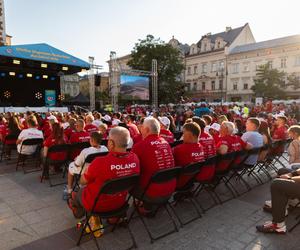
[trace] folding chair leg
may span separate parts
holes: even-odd
[[[81,233],[76,245],[79,246],[82,238],[84,236],[86,228],[89,227],[90,233],[92,236],[98,250],[100,250],[100,247],[98,243],[97,239],[94,235],[93,231],[89,223],[89,220],[91,216],[86,216],[86,220],[83,227],[82,228]]]
[[[193,201],[193,198],[187,198],[191,203],[195,209],[197,213],[197,216],[194,217],[190,219],[185,222],[182,221],[180,217],[177,213],[174,207],[170,204],[169,205],[169,206],[174,214],[178,220],[180,224],[181,227],[183,227],[183,226],[188,224],[202,217],[201,213],[198,208],[195,201]],[[173,205],[176,206],[177,202]],[[182,199],[183,202],[186,199]],[[204,209],[203,210],[204,212]]]

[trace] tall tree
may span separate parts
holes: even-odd
[[[271,98],[284,98],[285,96],[284,87],[285,89],[285,78],[286,74],[282,71],[280,71],[276,69],[272,69],[269,64],[263,64],[265,65],[260,65],[256,72],[256,78],[254,81],[255,84],[251,88],[254,92],[256,96],[259,96]]]
[[[294,73],[290,75],[287,78],[287,82],[286,87],[291,86],[292,86],[294,90],[296,90],[300,88],[300,80],[298,76]]]
[[[180,51],[174,48],[170,45],[163,42],[162,40],[154,38],[155,37],[151,35],[147,35],[145,39],[140,39],[133,49],[131,54],[132,58],[128,63],[129,66],[134,69],[139,70],[152,71],[152,59],[156,59],[158,66],[158,99],[160,103],[180,102],[180,97],[183,93],[184,85],[180,80],[180,75],[185,68],[181,56]]]

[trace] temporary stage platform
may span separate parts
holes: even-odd
[[[28,106],[35,107],[48,106],[46,107],[57,106],[62,98],[60,91],[60,77],[64,75],[68,75],[90,69],[89,63],[64,52],[44,43],[40,44],[21,45],[9,46],[4,46],[0,47],[0,98],[1,106],[11,106],[24,107]]]

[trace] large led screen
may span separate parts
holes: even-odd
[[[122,74],[121,76],[120,83],[121,84],[120,88],[120,92],[122,99],[129,100],[149,100],[149,77],[145,76],[135,76]]]

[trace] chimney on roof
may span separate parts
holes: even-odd
[[[210,32],[205,35],[207,36],[211,36],[211,32]]]
[[[232,28],[229,26],[226,27],[226,32],[230,31]]]

